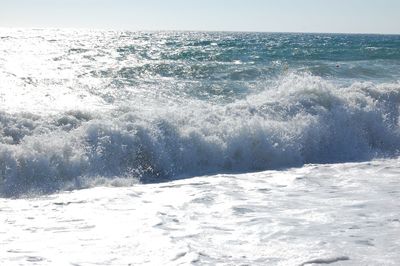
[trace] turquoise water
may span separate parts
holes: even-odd
[[[161,32],[159,33],[121,33],[111,37],[110,41],[114,40],[118,59],[123,61],[132,58],[142,63],[138,65],[128,65],[116,71],[105,69],[92,74],[96,77],[113,77],[116,85],[133,82],[153,80],[159,78],[168,78],[185,85],[181,85],[177,88],[169,88],[176,93],[182,88],[185,94],[200,97],[240,97],[255,90],[262,90],[266,87],[257,87],[258,83],[268,82],[291,73],[306,73],[336,82],[348,84],[357,81],[391,82],[398,81],[400,74],[400,35],[351,35],[329,34],[296,34],[274,33],[219,33]]]
[[[140,77],[146,74],[163,77],[170,77],[180,79],[218,81],[252,81],[279,76],[289,71],[307,72],[320,77],[336,79],[373,80],[397,80],[399,76],[400,44],[400,36],[366,35],[299,34],[259,33],[168,33],[136,34],[122,35],[119,40],[135,40],[142,41],[146,44],[139,47],[135,44],[118,47],[117,51],[123,56],[135,55],[139,60],[151,60],[148,64],[135,68],[123,69],[128,71],[127,79],[135,76]],[[121,76],[125,78],[123,70]]]
[[[310,163],[328,163],[371,160],[398,156],[400,145],[399,111],[400,105],[400,36],[388,35],[295,34],[279,33],[131,32],[68,30],[23,30],[1,29],[0,37],[0,195],[11,196],[32,192],[39,193],[81,187],[118,179],[133,182],[156,182],[211,173],[245,172],[292,167]]]

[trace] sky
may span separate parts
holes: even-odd
[[[350,33],[383,33],[400,34],[400,0],[0,0],[0,27],[59,28],[83,28],[129,30],[193,30],[216,31],[251,31],[274,32],[327,32]]]

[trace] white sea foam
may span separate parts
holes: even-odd
[[[355,83],[347,87],[339,87],[321,78],[309,75],[289,74],[261,92],[254,93],[244,99],[225,104],[186,99],[186,101],[152,100],[145,102],[125,102],[111,110],[69,111],[46,115],[40,114],[2,112],[0,120],[2,126],[0,151],[1,195],[14,195],[32,190],[51,191],[72,183],[79,187],[82,178],[101,177],[118,177],[125,176],[147,182],[207,173],[251,171],[299,166],[305,163],[323,163],[367,160],[379,157],[397,156],[400,143],[399,121],[400,85],[395,83],[391,84]]]
[[[398,250],[400,229],[399,178],[400,160],[381,160],[364,163],[325,165],[307,165],[302,168],[235,175],[221,175],[198,177],[173,182],[113,188],[100,187],[27,199],[0,199],[0,265],[92,265],[275,265],[279,266],[332,264],[337,265],[397,265],[400,259]]]

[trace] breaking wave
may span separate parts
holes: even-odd
[[[149,108],[126,104],[107,111],[71,111],[54,114],[13,113],[5,112],[0,113],[0,196],[16,196],[28,193],[47,193],[62,189],[87,187],[99,180],[123,180],[131,182],[153,182],[212,173],[253,171],[291,167],[311,163],[329,163],[367,160],[375,158],[398,156],[400,145],[399,109],[400,105],[400,83],[377,84],[370,82],[361,82],[340,86],[322,78],[307,74],[288,74],[269,87],[258,90],[242,99],[238,99],[228,103],[220,103],[190,99],[178,102],[157,102]]]

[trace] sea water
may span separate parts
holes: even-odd
[[[0,263],[6,265],[90,265],[179,264],[212,265],[298,265],[335,263],[339,265],[395,265],[399,263],[400,207],[399,163],[400,143],[400,35],[374,35],[196,32],[137,32],[80,30],[0,29],[0,198],[0,246]]]

